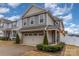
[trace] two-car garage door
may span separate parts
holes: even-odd
[[[29,45],[34,46],[43,42],[44,35],[43,32],[26,32],[28,33],[24,33],[23,38],[23,44],[25,45]]]

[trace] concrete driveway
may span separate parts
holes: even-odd
[[[28,47],[24,46],[7,46],[9,47],[5,46],[0,46],[0,56],[19,56],[23,55],[27,50],[27,52],[31,50],[32,50],[32,48],[27,46]]]
[[[0,39],[0,56],[57,56],[61,55],[61,52],[56,53],[52,53],[51,51],[51,53],[47,52],[39,51],[34,47],[30,46],[26,46],[18,44],[14,44],[14,41],[1,41]]]
[[[33,47],[20,45],[14,44],[14,42],[12,41],[0,41],[0,56],[19,56],[23,55],[27,50],[27,52],[31,50],[35,50],[34,49]]]

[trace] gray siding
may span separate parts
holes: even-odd
[[[46,21],[45,14],[43,14],[44,16],[43,23],[40,23],[40,15],[43,15],[41,14],[36,16],[32,16],[28,18],[23,19],[23,23],[23,27],[28,27],[37,26],[46,25],[45,19]],[[34,17],[33,21],[34,19],[34,24],[32,24],[30,23],[31,19],[29,18]],[[27,24],[24,25],[25,22]]]

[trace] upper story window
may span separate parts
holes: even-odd
[[[40,19],[40,23],[43,23],[43,19]]]
[[[27,19],[30,19],[28,18],[26,19],[23,19],[23,25],[26,25],[27,23]]]
[[[24,25],[26,25],[26,22],[24,22]]]
[[[13,28],[17,26],[17,23],[16,22],[12,24],[12,26]]]
[[[31,20],[31,24],[35,23],[33,22],[35,21]]]
[[[42,24],[43,23],[45,18],[45,14],[41,14],[40,16],[39,14],[39,23]]]
[[[35,21],[34,17],[30,17],[30,23],[31,25],[34,24],[34,19]]]
[[[1,23],[0,26],[0,28],[3,28],[4,24]]]

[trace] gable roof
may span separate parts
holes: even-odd
[[[24,13],[22,16],[22,18],[23,18],[27,17],[25,15],[29,16],[27,15],[31,9],[36,8],[37,10],[41,10],[38,12],[46,12],[46,10],[42,8],[38,7],[34,5],[31,5]],[[36,12],[36,11],[35,10],[35,12]]]
[[[12,21],[2,18],[0,18],[0,22],[7,23],[13,22]]]

